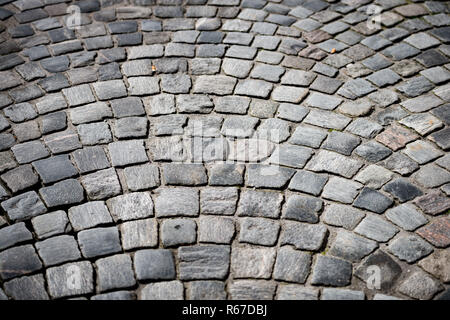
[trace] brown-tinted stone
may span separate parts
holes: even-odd
[[[303,33],[303,38],[309,42],[315,44],[315,43],[319,43],[332,38],[331,35],[324,31],[322,30],[318,29],[313,31]]]
[[[445,196],[440,191],[436,191],[416,199],[415,204],[427,214],[432,215],[436,215],[450,209],[450,198]]]
[[[419,262],[419,266],[420,266],[426,271],[441,279],[443,282],[448,283],[450,282],[450,250],[444,250],[440,251],[436,251],[432,254]]]
[[[322,60],[325,56],[326,58],[327,54],[316,46],[310,46],[300,51],[299,55],[302,57],[309,58],[317,60]]]
[[[428,13],[426,9],[421,5],[417,4],[407,4],[409,5],[405,5],[395,8],[395,11],[403,16],[407,17],[411,17],[420,16]]]
[[[392,125],[377,136],[376,139],[379,142],[385,145],[391,149],[395,151],[403,147],[408,143],[417,139],[419,136],[410,131],[400,126],[396,125]]]
[[[425,239],[432,244],[437,247],[444,248],[448,247],[450,244],[450,217],[445,216],[438,218],[429,224],[419,229],[417,233]]]

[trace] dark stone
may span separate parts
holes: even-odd
[[[369,210],[380,214],[384,212],[394,201],[381,193],[375,190],[365,187],[356,199],[353,205],[356,207]]]
[[[376,266],[380,268],[382,277],[381,276],[380,288],[382,291],[386,291],[395,285],[395,281],[398,279],[402,272],[401,267],[387,254],[380,250],[371,255],[357,268],[354,275],[363,280],[367,283],[370,279],[371,272],[367,269],[372,266]]]
[[[409,182],[405,179],[398,179],[391,182],[386,185],[383,189],[391,194],[401,202],[409,201],[423,194],[421,190],[417,187]]]

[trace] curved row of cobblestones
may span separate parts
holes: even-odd
[[[450,86],[450,19],[448,2],[392,0],[127,0],[0,0],[0,299],[415,299],[450,299],[450,155]]]

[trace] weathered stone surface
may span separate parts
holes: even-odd
[[[223,283],[219,281],[192,281],[190,285],[187,290],[187,295],[190,300],[224,300],[226,297],[225,287]]]
[[[282,194],[273,192],[257,191],[243,191],[241,194],[238,206],[237,213],[240,216],[261,217],[265,217],[276,218],[280,215],[281,203],[283,199]]]
[[[298,249],[311,251],[315,251],[319,250],[322,246],[328,231],[326,227],[322,225],[317,225],[288,221],[290,222],[285,222],[285,226],[281,233],[281,239],[280,237],[281,244],[287,244],[294,245]]]
[[[133,164],[140,163],[148,161],[148,158],[145,152],[145,149],[142,141],[133,140],[135,141],[126,141],[114,142],[108,145],[109,153],[111,157],[111,162],[113,166],[123,166]]]
[[[259,218],[242,218],[240,221],[240,225],[239,242],[261,245],[266,245],[270,246],[275,244],[277,240],[280,228],[279,223],[267,219]]]
[[[226,246],[212,245],[181,247],[178,251],[180,279],[186,280],[209,279],[223,279],[227,276],[230,262],[230,247]]]
[[[247,169],[247,185],[258,188],[270,188],[277,189],[281,188],[286,185],[290,178],[294,175],[295,171],[294,169],[275,166],[260,165],[256,164],[250,164]]]
[[[308,196],[296,195],[291,195],[288,199],[282,213],[282,218],[303,222],[314,223],[318,222],[318,212],[322,209],[323,203],[320,199]]]
[[[138,166],[128,167],[124,169],[124,173],[127,185],[130,191],[136,191],[150,189],[156,187],[160,185],[159,170],[157,166],[148,164]]]
[[[276,262],[274,268],[274,278],[278,280],[300,283],[304,283],[308,275],[310,270],[311,260],[311,256],[307,253],[300,251],[295,250],[287,246],[283,246],[278,250]]]
[[[344,205],[340,204],[331,204],[324,209],[323,216],[324,222],[330,225],[341,227],[343,227],[346,229],[351,230],[363,219],[365,215],[362,211],[349,206]]]
[[[69,219],[74,230],[78,231],[98,226],[104,224],[112,222],[111,216],[106,206],[103,201],[92,201],[85,204],[73,207],[69,209],[68,214]]]
[[[405,179],[400,178],[388,183],[384,186],[383,190],[388,192],[391,194],[401,202],[405,202],[406,201],[411,200],[423,194],[421,190],[417,187],[409,182]]]
[[[208,243],[227,244],[231,242],[233,237],[235,233],[235,227],[233,219],[229,218],[219,217],[215,217],[201,216],[198,222],[198,233],[199,241]]]
[[[153,219],[146,219],[142,220],[129,221],[124,223],[123,222],[120,226],[121,239],[124,250],[129,250],[137,248],[150,247],[154,247],[158,244],[158,239],[157,222]]]
[[[302,145],[312,147],[317,149],[325,138],[326,138],[327,134],[325,130],[319,129],[314,127],[299,125],[294,132],[289,140],[290,143],[298,145]]]
[[[11,198],[1,203],[2,208],[7,212],[9,219],[14,220],[24,220],[38,215],[46,212],[47,210],[45,206],[38,196],[37,193],[33,191],[30,191]]]
[[[409,204],[403,204],[391,209],[386,212],[386,216],[389,220],[397,225],[403,229],[410,231],[412,231],[425,224],[429,221],[414,205],[407,203]]]
[[[184,288],[182,282],[178,281],[170,281],[166,282],[162,282],[149,284],[145,286],[142,290],[140,299],[143,300],[183,300],[184,296]]]
[[[210,169],[208,173],[209,177],[209,184],[212,185],[224,186],[227,185],[241,185],[243,182],[243,177],[244,167],[243,165],[225,164],[215,163]]]
[[[356,160],[348,158],[344,156],[337,153],[324,150],[321,150],[308,164],[305,168],[317,172],[323,172],[323,171],[340,175],[347,178],[351,178],[361,167],[362,163]]]
[[[110,165],[105,152],[103,148],[98,146],[91,147],[87,147],[79,150],[74,151],[72,154],[75,162],[78,168],[81,173],[86,173],[99,170],[104,169],[110,166]]]
[[[350,283],[352,272],[352,266],[350,262],[340,259],[328,256],[322,255],[318,255],[313,270],[312,280],[312,284],[321,285],[344,286]]]
[[[47,146],[53,154],[57,154],[66,152],[81,148],[81,144],[78,136],[76,132],[72,129],[68,129],[65,131],[59,132],[48,135],[44,137],[44,141]]]
[[[46,214],[40,215],[31,219],[31,223],[36,234],[39,239],[43,239],[68,232],[72,229],[68,219],[67,214],[63,211],[56,211]]]
[[[70,116],[73,124],[80,124],[98,121],[112,116],[111,110],[105,102],[98,102],[75,108],[70,109]]]
[[[438,191],[435,191],[418,198],[413,202],[427,214],[436,215],[450,208],[450,199]]]
[[[359,261],[366,256],[375,250],[378,246],[376,242],[371,240],[366,239],[355,234],[349,231],[344,230],[340,230],[337,235],[329,251],[331,255],[339,257],[349,261],[355,262]]]
[[[276,252],[274,248],[240,248],[238,247],[233,249],[231,257],[231,272],[233,272],[235,278],[255,278],[266,279],[270,277],[272,272],[275,260]]]
[[[121,251],[120,241],[119,234],[117,227],[110,227],[106,228],[99,228],[84,230],[78,233],[78,240],[81,251],[84,257],[89,258],[100,256],[109,255]]]
[[[23,222],[17,223],[13,225],[5,227],[0,230],[0,249],[3,250],[7,248],[28,240],[32,240],[32,235]]]
[[[380,268],[381,273],[383,276],[380,280],[380,289],[384,291],[389,289],[395,285],[396,281],[402,273],[402,270],[399,264],[394,261],[394,259],[384,252],[379,250],[372,254],[357,268],[355,272],[355,276],[366,282],[366,284],[370,284],[370,274],[371,276],[370,268],[373,268],[373,266]]]
[[[238,197],[238,189],[231,187],[226,188],[205,188],[200,191],[200,209],[202,214],[223,215],[233,215],[236,210],[236,204]]]
[[[380,187],[391,179],[394,174],[390,171],[380,166],[376,165],[370,165],[361,171],[355,176],[355,180],[356,180],[366,185],[367,187],[376,189]]]
[[[392,199],[377,191],[366,187],[360,192],[354,203],[354,206],[362,209],[366,209],[374,212],[379,214],[385,211],[393,203]]]
[[[33,167],[37,172],[44,183],[50,183],[74,176],[78,174],[78,172],[72,164],[68,156],[64,155],[52,157],[46,159],[33,162]]]
[[[442,286],[435,279],[431,277],[423,271],[417,271],[411,275],[400,285],[398,289],[400,293],[404,294],[413,298],[422,300],[427,299],[431,299],[437,292],[442,290]]]
[[[121,188],[120,183],[118,179],[117,174],[113,167],[109,169],[102,170],[82,177],[82,182],[89,198],[92,200],[99,200],[111,197],[117,195],[121,192]]]
[[[175,269],[174,258],[170,250],[164,249],[149,249],[145,250],[141,250],[136,252],[134,259],[134,267],[136,274],[138,280],[147,280],[151,279],[156,280],[169,280],[175,278]]]
[[[357,196],[358,192],[362,187],[360,183],[338,177],[331,177],[328,181],[324,188],[322,195],[323,198],[328,199],[334,200],[339,202],[351,204],[356,196]]]
[[[206,171],[203,165],[199,164],[164,164],[162,170],[162,176],[165,181],[166,185],[192,185],[192,186],[204,184],[208,181],[207,180]]]
[[[18,246],[5,250],[0,253],[0,276],[4,281],[9,279],[28,274],[35,271],[40,270],[42,266],[41,262],[38,257],[33,246],[28,244],[29,245]]]
[[[136,282],[133,271],[132,266],[132,262],[130,256],[125,254],[121,254],[97,260],[95,264],[96,264],[97,274],[97,285],[100,292],[112,289],[124,288],[133,286]]]
[[[188,245],[196,242],[197,236],[197,226],[195,221],[186,219],[171,219],[162,222],[161,227],[161,240],[164,247],[170,247],[182,245]]]
[[[375,240],[379,242],[385,242],[391,239],[399,230],[394,226],[380,217],[373,215],[367,215],[355,229],[354,231],[368,238]]]
[[[14,279],[4,284],[5,288],[5,292],[15,300],[48,300],[49,297],[46,291],[45,286],[44,278],[41,273],[36,275],[30,276]]]
[[[0,176],[1,180],[3,180],[11,191],[14,193],[28,188],[34,185],[38,182],[38,177],[33,171],[31,165],[22,165],[7,172]]]
[[[351,290],[345,289],[325,288],[322,293],[321,300],[364,300],[365,296],[364,292],[360,291]]]
[[[450,244],[448,216],[450,188],[449,67],[450,46],[448,8],[443,1],[393,1],[231,0],[113,0],[77,1],[82,17],[75,29],[67,17],[68,0],[0,0],[0,33],[0,207],[0,299],[36,299],[111,300],[160,299],[324,299],[449,299],[447,254]],[[373,4],[381,8],[379,25],[368,24]],[[381,288],[370,289],[375,285],[374,266],[381,268]]]
[[[157,217],[181,216],[197,216],[199,212],[199,198],[198,191],[194,189],[186,188],[164,188],[159,190],[155,197],[155,211]]]
[[[447,215],[434,220],[429,224],[419,229],[417,232],[419,235],[435,246],[441,248],[447,248],[450,244],[450,219]]]
[[[388,246],[388,250],[397,257],[401,260],[407,261],[409,264],[416,261],[431,253],[433,250],[432,246],[420,238],[416,236],[410,235],[412,236],[406,236],[400,237],[395,240]]]
[[[46,270],[46,276],[48,283],[48,287],[49,293],[52,298],[59,298],[92,293],[94,291],[93,276],[93,268],[90,262],[85,261],[72,263],[50,268]],[[73,285],[73,274],[79,274],[79,285]]]
[[[37,251],[43,262],[45,266],[50,266],[66,262],[68,262],[80,259],[81,257],[77,242],[73,236],[65,235],[60,235],[62,236],[53,237],[36,243]]]
[[[426,271],[430,273],[440,279],[445,283],[450,282],[450,267],[447,262],[450,257],[450,253],[447,249],[442,251],[437,251],[433,253],[429,256],[421,260],[418,264],[421,267]]]
[[[232,282],[229,289],[230,293],[230,298],[233,300],[269,300],[273,298],[276,289],[276,285],[271,282],[262,280],[238,280]]]

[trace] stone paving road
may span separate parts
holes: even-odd
[[[0,299],[450,299],[450,127],[450,19],[448,2],[396,0],[352,0],[336,1],[310,0],[82,0],[0,0]]]

